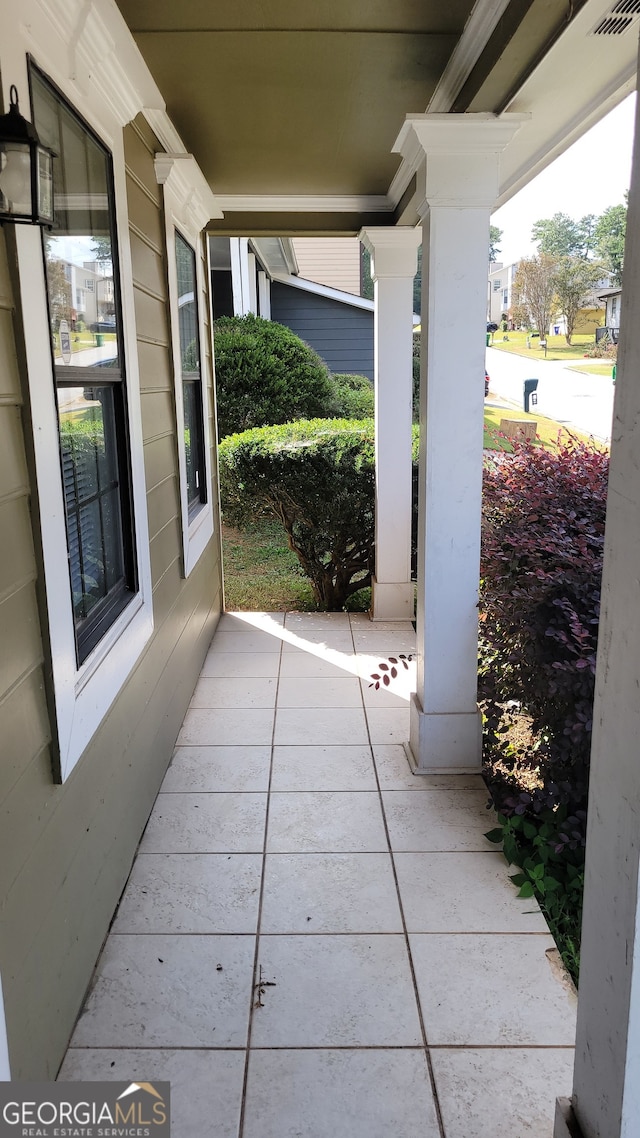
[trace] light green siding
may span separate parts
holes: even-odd
[[[183,579],[176,429],[166,292],[166,257],[161,189],[154,180],[153,155],[160,147],[143,120],[124,130],[137,320],[145,471],[147,478],[149,534],[139,532],[138,541],[150,541],[154,594],[154,634],[134,671],[65,785],[53,785],[49,746],[50,728],[43,677],[44,650],[38,606],[37,528],[30,512],[31,477],[26,459],[29,425],[22,417],[21,385],[12,326],[12,297],[3,232],[0,228],[0,709],[0,958],[13,1078],[50,1079],[55,1076],[147,818],[168,763],[178,731],[219,614],[221,602],[221,566],[216,535],[187,580]]]

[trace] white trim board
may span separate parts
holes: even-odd
[[[10,1065],[4,1006],[2,987],[2,981],[0,975],[0,1081],[11,1081]]]
[[[374,309],[374,301],[340,290],[296,276],[280,274],[273,274],[272,281],[286,285],[333,300],[369,311],[373,313]]]

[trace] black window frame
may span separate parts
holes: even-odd
[[[67,526],[67,545],[77,667],[82,665],[139,591],[135,521],[123,330],[120,264],[115,199],[115,185],[112,152],[51,79],[28,57],[29,84],[32,119],[37,127],[33,86],[34,77],[76,122],[103,154],[105,159],[108,217],[113,277],[116,343],[117,347],[116,366],[79,367],[56,364],[51,342],[51,367],[58,428],[60,468]],[[64,459],[58,402],[58,390],[83,387],[86,392],[93,388],[110,388],[113,396],[113,416],[115,428],[114,450],[118,475],[119,533],[123,572],[119,579],[83,618],[77,618],[74,605],[71,554],[69,544],[69,515],[65,482]],[[51,309],[47,274],[46,233],[42,232],[42,253],[49,324],[51,328]],[[54,225],[51,231],[55,236],[55,199],[54,195]],[[55,183],[55,164],[58,158],[54,155],[54,187]]]

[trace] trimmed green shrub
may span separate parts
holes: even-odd
[[[332,404],[332,416],[338,418],[356,419],[373,418],[375,401],[373,385],[367,377],[359,375],[338,373],[333,375],[334,393]]]
[[[374,555],[374,504],[375,470],[373,421],[327,420],[321,419],[255,429],[223,439],[219,449],[221,490],[225,520],[240,527],[260,514],[278,519],[286,531],[290,548],[296,553],[304,572],[309,577],[319,608],[339,611],[352,594],[370,584]],[[413,446],[417,462],[417,434]]]
[[[218,430],[219,438],[251,428],[324,414],[334,395],[334,389],[329,371],[317,353],[289,329],[275,322],[250,315],[243,317],[222,317],[214,323],[214,332]]]
[[[285,528],[290,548],[294,551],[311,583],[319,607],[329,610],[342,609],[348,596],[370,583],[373,562],[374,522],[374,438],[372,421],[316,420],[253,429],[224,439],[219,448],[220,477],[225,519],[240,527],[258,513],[278,519]]]

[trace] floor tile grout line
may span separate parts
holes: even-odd
[[[238,1138],[243,1138],[246,1112],[246,1101],[251,1051],[251,1043],[255,1005],[256,984],[258,980],[261,923],[264,894],[269,823],[271,788],[274,758],[279,686],[280,682],[284,640],[280,639],[280,646],[271,741],[268,783],[267,787],[261,873],[256,926],[255,945],[250,997],[249,1016],[247,1028],[245,1064],[244,1068],[240,1112],[238,1123]],[[286,622],[286,612],[283,621],[283,628]]]
[[[424,1053],[438,1126],[441,1138],[447,1138],[444,1123],[430,1052],[422,1006],[420,1000],[414,964],[395,861],[386,815],[384,800],[379,779],[373,744],[371,748],[380,806],[394,880],[403,929],[403,933],[410,971],[424,1049]],[[367,721],[367,730],[370,735],[368,720]]]
[[[246,1046],[212,1046],[200,1044],[151,1044],[147,1042],[143,1045],[123,1044],[76,1044],[69,1047],[66,1051],[163,1051],[231,1053],[242,1053],[247,1051]],[[325,1044],[319,1045],[254,1046],[251,1052],[308,1051],[370,1051],[417,1052],[424,1053],[425,1049],[421,1044]],[[430,1049],[440,1052],[475,1051],[560,1051],[574,1052],[575,1044],[559,1043],[540,1044],[526,1043],[495,1044],[451,1043],[431,1044]]]

